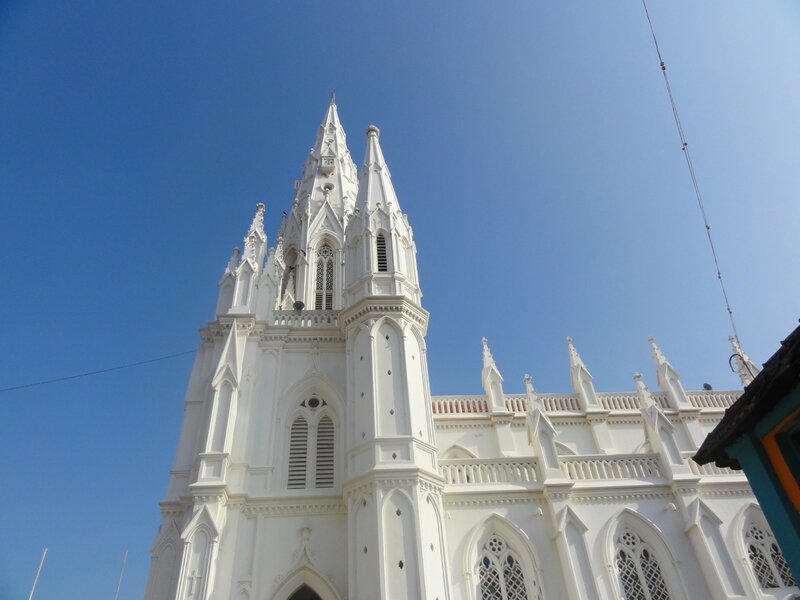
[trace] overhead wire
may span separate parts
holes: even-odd
[[[23,389],[55,383],[91,376],[114,371],[131,368],[162,361],[193,353],[197,350],[191,350],[126,364],[113,367],[80,373],[61,377],[2,388],[0,388],[0,393]]]
[[[703,221],[717,276],[731,325],[733,336],[738,344],[741,346],[729,297],[724,282],[717,254],[697,177],[689,149],[688,143],[671,87],[665,62],[661,52],[647,5],[646,0],[641,0],[660,65],[671,107],[675,124],[680,138],[681,145]]]

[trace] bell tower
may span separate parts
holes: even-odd
[[[442,505],[443,483],[437,471],[437,449],[434,436],[425,344],[428,314],[420,305],[421,293],[418,283],[413,235],[406,216],[402,213],[380,145],[378,128],[372,125],[366,130],[367,146],[359,178],[357,199],[346,229],[345,304],[339,319],[346,338],[347,390],[347,463],[344,490],[348,513],[350,598],[449,598]]]

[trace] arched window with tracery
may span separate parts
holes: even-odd
[[[760,587],[764,589],[796,586],[796,581],[771,531],[752,520],[746,526],[744,535],[745,545],[749,561]]]
[[[315,283],[315,310],[333,310],[334,280],[334,254],[331,246],[325,243],[317,251],[317,257]]]
[[[480,600],[541,600],[541,595],[536,580],[530,579],[532,589],[530,595],[527,587],[525,574],[519,558],[509,547],[504,538],[496,533],[492,533],[486,542],[479,557],[478,568],[480,591]]]
[[[314,488],[318,489],[333,488],[335,483],[336,427],[326,401],[313,395],[300,403],[299,412],[292,422],[289,434],[289,440],[287,474],[287,488],[292,489],[305,489]]]
[[[616,540],[615,551],[615,560],[620,584],[622,588],[625,600],[670,600],[670,594],[660,566],[653,550],[639,535],[630,529],[626,528],[621,531]]]

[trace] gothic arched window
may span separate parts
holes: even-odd
[[[302,416],[298,416],[293,422],[290,433],[288,471],[288,488],[293,489],[302,488],[306,487],[307,456],[308,440],[308,421]]]
[[[316,472],[315,483],[317,488],[332,488],[334,481],[334,425],[330,416],[326,415],[319,420],[316,430],[316,463],[315,461]]]
[[[795,586],[796,582],[784,557],[771,531],[751,521],[745,529],[744,539],[748,557],[755,576],[758,580],[759,586],[763,589]]]
[[[335,481],[335,442],[336,434],[334,420],[326,409],[327,403],[315,395],[300,403],[300,413],[295,418],[289,431],[289,443],[287,485],[288,489],[333,488]]]
[[[625,600],[670,600],[669,591],[662,572],[653,550],[634,532],[626,527],[619,535],[616,540],[615,551],[615,561],[618,572],[619,581],[623,589]]]
[[[386,238],[383,233],[379,233],[376,238],[377,268],[378,272],[388,272],[388,262]]]
[[[505,540],[496,533],[491,533],[479,557],[478,570],[481,600],[541,600],[541,596],[538,592],[536,581],[532,583],[534,595],[529,596],[526,584],[525,574],[518,556],[509,547]]]
[[[315,284],[315,310],[333,310],[334,277],[333,250],[326,242],[317,250],[317,258]]]

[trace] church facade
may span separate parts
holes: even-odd
[[[428,314],[423,308],[412,229],[394,191],[376,127],[369,126],[362,169],[353,164],[335,105],[331,100],[272,248],[263,229],[264,206],[259,204],[241,250],[235,249],[221,278],[215,319],[203,329],[186,396],[183,423],[166,497],[160,504],[163,520],[154,541],[147,600],[366,600],[381,599],[476,600],[786,598],[797,592],[794,579],[742,472],[694,464],[691,457],[741,391],[684,391],[680,377],[654,341],[650,341],[659,390],[649,391],[637,373],[631,392],[596,392],[591,375],[570,338],[566,346],[574,394],[539,393],[526,375],[524,394],[508,394],[486,339],[482,343],[484,394],[476,396],[430,396],[425,339]],[[737,346],[740,377],[744,386],[758,370]]]

